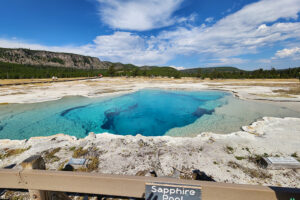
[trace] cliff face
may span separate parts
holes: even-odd
[[[40,51],[25,49],[12,49],[0,48],[0,61],[5,62],[21,64],[40,65],[48,66],[63,67],[83,69],[108,69],[109,65],[108,63],[100,61],[99,59],[95,57],[85,56],[67,53],[60,53],[44,51]]]

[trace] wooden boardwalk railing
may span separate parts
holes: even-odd
[[[27,189],[32,192],[31,197],[33,199],[50,199],[48,198],[40,197],[41,192],[45,192],[50,191],[96,194],[125,197],[145,198],[145,185],[148,183],[159,182],[171,184],[190,185],[201,187],[201,199],[206,200],[300,200],[300,189],[246,185],[221,183],[201,181],[191,180],[186,180],[170,178],[149,177],[137,176],[113,175],[107,175],[96,173],[73,172],[65,171],[52,171],[31,169],[24,167],[26,168],[21,170],[9,169],[0,169],[0,188],[23,189]],[[36,196],[35,191],[40,192]]]

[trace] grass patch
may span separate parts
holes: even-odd
[[[87,168],[88,171],[90,172],[95,170],[98,169],[99,162],[99,158],[97,157],[94,157],[90,158],[90,163],[88,163]]]
[[[227,152],[229,154],[233,154],[234,152],[234,151],[233,147],[229,146],[226,146],[225,148],[225,152]]]
[[[272,174],[269,173],[259,169],[253,169],[246,167],[243,166],[235,162],[231,161],[229,161],[228,164],[228,166],[234,169],[239,169],[252,178],[264,179],[268,179],[272,178]]]
[[[242,148],[242,150],[245,150],[249,153],[251,153],[248,147],[244,147],[246,148]]]
[[[65,166],[68,161],[69,160],[66,160],[60,164],[58,168],[59,171],[62,171],[63,170]]]
[[[80,148],[75,149],[73,153],[73,157],[72,155],[73,158],[78,158],[83,156],[87,154],[88,152],[88,150],[87,149],[83,149],[83,147],[78,147]]]
[[[61,159],[58,157],[54,155],[62,149],[59,147],[54,149],[52,151],[48,152],[45,154],[45,158],[46,162],[50,162],[50,163],[59,161]]]
[[[300,86],[296,86],[298,87],[292,87],[286,90],[284,89],[273,90],[273,92],[279,93],[282,94],[298,95],[300,95]]]
[[[251,162],[252,162],[259,166],[262,166],[263,158],[264,157],[268,157],[270,156],[266,153],[262,154],[264,155],[259,155],[257,154],[248,156],[248,161]]]
[[[242,160],[246,158],[242,156],[241,156],[236,156],[234,157],[238,160]]]
[[[300,162],[300,158],[297,153],[298,152],[294,152],[294,153],[290,155]]]
[[[297,152],[293,152],[295,153],[291,154],[292,157],[297,158],[298,158],[298,156]]]
[[[4,159],[5,158],[5,154],[0,153],[0,160]]]
[[[3,194],[4,199],[17,200],[24,200],[29,198],[28,194],[26,194],[23,192],[18,192],[10,190],[7,190],[4,194],[4,196]]]
[[[74,146],[69,148],[70,151],[73,151],[77,148]]]
[[[75,171],[84,172],[91,172],[98,169],[98,166],[100,162],[99,163],[99,158],[97,157],[90,157],[89,160],[88,165],[87,163],[86,167],[80,167],[76,169],[74,169]]]
[[[30,149],[32,147],[30,146],[26,148],[10,149],[6,150],[4,154],[0,154],[0,159],[4,159],[11,156],[15,156],[21,154],[26,151]]]

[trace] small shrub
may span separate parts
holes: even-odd
[[[12,149],[8,149],[4,155],[3,156],[2,155],[3,159],[11,156],[18,155],[30,149],[32,147],[30,146],[26,148]]]
[[[235,169],[239,168],[241,166],[235,162],[231,161],[229,161],[227,165],[232,168]]]
[[[272,174],[265,172],[261,170],[247,168],[243,168],[243,170],[242,171],[247,174],[251,177],[253,178],[264,179],[268,179],[272,178]]]
[[[95,170],[98,169],[99,161],[98,157],[93,157],[90,159],[90,163],[88,163],[87,167],[87,171],[89,171],[90,172]]]
[[[60,164],[58,168],[59,171],[63,170],[65,166],[65,164],[69,161],[67,160],[66,160]]]
[[[291,154],[292,157],[297,158],[298,158],[297,152],[293,152],[295,153]]]
[[[47,162],[56,162],[60,160],[59,157],[58,157],[54,155],[62,149],[59,147],[57,148],[56,148],[51,151],[46,153],[45,158]]]
[[[264,153],[263,156],[264,157],[269,157],[269,154],[268,153]]]
[[[75,171],[84,172],[89,172],[86,170],[88,169],[84,167],[80,167],[76,169],[75,170]]]
[[[235,162],[231,161],[229,161],[227,165],[232,168],[235,169],[239,169],[252,178],[265,179],[267,179],[272,178],[272,174],[267,173],[269,172],[263,172],[265,171],[257,169],[253,169],[246,167],[245,167]]]
[[[251,162],[255,163],[256,165],[261,166],[262,164],[263,159],[261,159],[265,156],[264,155],[260,155],[256,154],[254,156],[250,155],[252,156],[248,156],[248,161]]]
[[[248,153],[251,153],[248,147],[245,148]]]
[[[233,147],[229,146],[226,146],[225,148],[225,152],[227,152],[229,154],[233,154],[234,152],[234,151]]]
[[[234,157],[238,160],[242,160],[246,158],[242,156],[241,156],[236,156]]]
[[[87,149],[83,149],[83,147],[78,147],[80,148],[75,149],[73,153],[73,157],[76,158],[82,157],[83,156],[87,154],[88,152],[88,150]]]
[[[74,146],[69,148],[70,151],[73,151],[77,148]]]

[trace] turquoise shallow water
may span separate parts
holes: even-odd
[[[100,133],[107,132],[122,135],[132,135],[141,134],[147,136],[159,136],[167,134],[170,135],[185,136],[194,135],[204,131],[211,131],[223,133],[239,130],[242,125],[246,125],[263,116],[286,117],[300,117],[300,113],[276,106],[266,104],[249,102],[240,100],[225,92],[217,91],[190,91],[168,90],[156,90],[143,90],[133,93],[116,97],[104,98],[67,97],[60,100],[40,103],[28,104],[18,104],[4,105],[0,106],[0,138],[17,139],[27,139],[34,136],[46,136],[59,133],[63,133],[76,136],[80,138],[85,137],[90,132]]]

